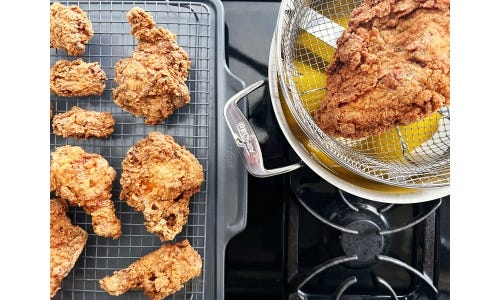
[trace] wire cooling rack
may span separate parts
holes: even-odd
[[[93,26],[94,34],[81,57],[85,62],[99,62],[107,76],[106,89],[100,96],[65,98],[51,94],[50,98],[55,114],[68,111],[75,105],[85,109],[112,113],[115,120],[114,134],[108,139],[89,138],[85,139],[64,138],[50,133],[50,148],[52,152],[58,147],[69,144],[81,147],[88,152],[98,153],[108,160],[117,173],[112,192],[117,215],[122,224],[122,236],[116,240],[96,236],[93,232],[90,217],[80,208],[70,208],[69,215],[73,223],[82,227],[89,233],[88,242],[70,274],[64,279],[61,289],[53,299],[147,299],[141,291],[129,292],[119,297],[111,296],[101,289],[98,281],[105,276],[125,267],[146,254],[159,248],[161,242],[157,236],[146,231],[142,214],[133,210],[123,201],[119,201],[121,169],[121,163],[128,149],[152,131],[158,131],[171,135],[179,145],[185,145],[188,150],[195,155],[203,167],[205,179],[200,192],[191,197],[189,219],[183,230],[173,242],[177,242],[187,238],[205,262],[206,229],[207,222],[206,205],[208,191],[207,176],[208,172],[209,144],[214,137],[209,127],[209,112],[214,104],[209,101],[213,98],[210,80],[213,75],[210,70],[214,65],[212,52],[213,42],[211,35],[210,11],[203,3],[164,1],[60,1],[64,5],[76,5],[86,12]],[[143,118],[133,116],[112,102],[112,89],[116,87],[114,80],[114,67],[118,60],[130,56],[137,43],[135,39],[130,33],[130,26],[126,17],[127,12],[134,6],[141,7],[152,15],[157,25],[168,29],[177,35],[177,42],[188,54],[192,62],[187,83],[191,96],[191,103],[178,110],[159,125],[146,125]],[[205,267],[203,267],[201,275],[185,284],[184,288],[167,299],[203,299],[205,287]],[[79,57],[67,56],[63,50],[50,49],[50,65],[61,59],[73,60]]]

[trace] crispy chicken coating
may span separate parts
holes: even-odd
[[[114,204],[111,199],[112,182],[115,178],[116,172],[101,155],[93,153],[87,153],[81,147],[68,145],[57,148],[52,154],[50,169],[50,183],[51,191],[55,191],[57,195],[69,201],[69,205],[83,207],[86,213],[91,215],[94,232],[98,235],[104,237],[111,237],[116,240],[121,234],[121,225],[120,220],[116,217]]]
[[[111,295],[116,296],[121,295],[130,290],[143,290],[146,296],[152,300],[160,300],[178,291],[182,288],[184,283],[200,275],[202,266],[202,261],[200,256],[197,252],[190,244],[188,240],[183,240],[182,242],[174,244],[164,244],[158,249],[146,255],[134,262],[127,268],[117,271],[111,276],[106,276],[99,281],[101,287]]]
[[[58,114],[55,115],[52,120],[52,126],[54,134],[61,135],[65,138],[69,137],[78,138],[87,138],[91,137],[106,138],[113,134],[115,122],[111,113],[107,112],[98,112],[85,110],[74,105],[71,110],[67,112]]]
[[[366,0],[362,5],[353,10],[348,27],[337,42],[338,47],[334,61],[327,67],[327,95],[313,116],[322,130],[334,137],[359,138],[377,134],[399,125],[406,125],[421,119],[442,107],[450,104],[450,26],[450,0]]]
[[[105,73],[97,62],[87,63],[80,58],[72,61],[64,60],[57,61],[50,70],[50,90],[57,95],[65,97],[70,97],[96,95],[102,94],[105,88],[107,78]]]
[[[138,40],[138,45],[129,58],[121,59],[115,66],[115,79],[117,86],[113,91],[113,99],[115,103],[134,115],[145,117],[145,124],[156,124],[160,123],[177,109],[191,102],[188,88],[185,82],[188,76],[188,70],[191,64],[188,55],[176,42],[176,35],[164,28],[156,28],[152,16],[140,8],[134,7],[128,12],[127,16],[132,28],[131,32]]]
[[[85,12],[79,7],[74,5],[68,7],[56,2],[50,6],[50,48],[64,49],[68,55],[75,56],[82,54],[85,50],[85,46],[89,41],[93,35],[92,25]]]
[[[123,170],[120,181],[122,187],[120,199],[125,200],[129,206],[143,213],[147,230],[159,236],[161,241],[172,240],[182,229],[187,220],[189,212],[189,200],[192,195],[199,191],[204,178],[203,170],[201,165],[192,153],[177,144],[171,136],[156,132],[150,132],[146,139],[141,140],[129,149],[122,163]]]
[[[65,200],[58,198],[50,200],[50,298],[54,297],[61,286],[62,281],[69,273],[73,268],[83,249],[87,241],[88,236],[87,232],[80,227],[72,224],[67,214],[68,206]]]

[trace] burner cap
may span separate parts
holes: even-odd
[[[365,219],[356,220],[347,225],[346,228],[358,231],[358,234],[354,234],[343,232],[341,236],[341,247],[347,256],[357,255],[358,260],[350,263],[353,266],[364,266],[376,262],[376,256],[384,252],[385,244],[385,237],[378,234],[380,227],[373,221]]]

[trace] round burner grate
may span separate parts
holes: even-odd
[[[326,299],[340,299],[344,295],[356,299],[369,291],[370,295],[396,299],[409,293],[435,296],[437,291],[433,278],[435,255],[434,250],[436,229],[435,225],[436,211],[441,204],[441,199],[412,205],[401,205],[387,204],[366,200],[347,193],[315,177],[306,171],[297,171],[291,176],[290,186],[296,201],[291,207],[294,225],[289,224],[290,232],[298,232],[299,236],[288,235],[294,243],[288,247],[291,252],[288,262],[294,274],[288,281],[290,295],[296,295],[300,298],[308,299],[313,295],[320,295]]]
[[[354,221],[347,226],[347,228],[358,232],[358,234],[354,234],[343,232],[340,238],[342,249],[347,256],[351,256],[356,255],[358,259],[349,263],[352,266],[364,266],[376,262],[377,255],[384,253],[387,248],[386,237],[377,233],[382,229],[376,223],[369,220],[361,220],[363,219]]]

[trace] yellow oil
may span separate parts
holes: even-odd
[[[371,156],[376,157],[382,161],[386,161],[387,162],[401,159],[406,151],[406,153],[410,152],[418,147],[432,137],[437,130],[439,121],[441,119],[441,115],[437,112],[428,116],[421,120],[405,126],[399,126],[400,136],[396,128],[387,131],[377,135],[368,137],[360,142],[355,148]]]
[[[305,31],[301,31],[297,38],[298,49],[305,53],[303,57],[312,58],[302,61],[295,61],[294,65],[299,75],[293,78],[298,92],[301,96],[301,100],[305,108],[311,113],[318,108],[322,100],[325,96],[326,77],[325,70],[328,65],[333,61],[335,53],[335,49],[329,45]],[[348,22],[348,17],[332,19],[346,29]],[[328,11],[323,11],[319,8],[318,12],[328,16]],[[348,16],[349,12],[345,14]]]
[[[322,5],[321,1],[316,3],[320,4],[315,7],[311,7],[320,13],[329,18],[338,24],[344,27],[347,27],[350,15],[353,9],[363,2],[362,0],[337,0],[332,2],[327,5]]]
[[[328,64],[333,60],[335,53],[335,48],[332,47],[305,31],[301,31],[297,38],[298,47],[307,51]]]
[[[297,89],[297,91],[300,95],[302,103],[309,113],[311,113],[318,108],[322,100],[325,96],[326,92],[325,88],[326,82],[326,74],[317,69],[312,68],[310,65],[300,62],[296,62],[295,66],[300,75],[293,78]]]
[[[310,53],[317,57],[315,59],[320,59],[328,65],[334,58],[335,53],[335,49],[321,40],[312,35],[305,31],[301,31],[298,36],[296,41],[299,49],[306,49]],[[335,7],[327,9],[318,8],[317,11],[325,16],[330,18],[332,21],[345,28],[347,28],[348,23],[349,19],[350,11],[342,11],[349,7],[337,2],[346,2],[344,1],[336,1],[335,5],[341,4],[339,7]],[[318,60],[314,60],[316,65]]]
[[[417,148],[423,143],[431,138],[435,134],[438,129],[439,122],[441,118],[441,114],[436,112],[421,120],[406,126],[400,126],[400,131],[403,138],[407,146],[407,151],[409,152]]]

